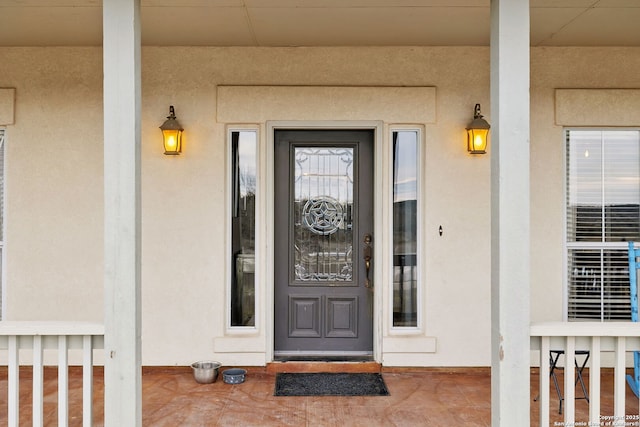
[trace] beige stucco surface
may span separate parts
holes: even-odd
[[[640,122],[640,89],[592,89],[557,89],[555,93],[556,101],[556,124],[566,126],[633,126]]]
[[[490,123],[488,47],[379,48],[268,48],[145,47],[142,53],[142,362],[147,365],[184,365],[200,359],[217,359],[226,364],[264,364],[271,344],[268,331],[273,314],[269,307],[261,307],[257,330],[237,332],[226,329],[227,230],[226,131],[229,123],[257,128],[263,145],[269,110],[252,116],[253,104],[221,110],[217,102],[222,86],[262,86],[340,87],[433,88],[436,106],[432,113],[402,115],[377,105],[368,117],[359,110],[357,120],[382,121],[385,136],[393,125],[416,125],[424,128],[423,173],[423,320],[419,331],[404,335],[390,329],[388,318],[381,319],[378,345],[382,362],[389,365],[480,366],[490,365],[490,156],[469,156],[464,145],[465,130],[477,102]],[[15,88],[14,123],[6,125],[6,222],[3,315],[6,320],[102,320],[103,190],[102,51],[98,48],[0,48],[0,88]],[[531,267],[532,321],[563,319],[564,148],[562,126],[556,123],[556,88],[640,88],[640,48],[533,48],[531,65]],[[163,156],[159,128],[171,104],[185,130],[184,153],[179,156]],[[277,100],[268,104],[276,120],[295,120]],[[383,286],[379,316],[388,315],[388,284]],[[268,288],[269,277],[261,277],[259,293]],[[380,161],[378,173],[387,174],[385,163]],[[352,119],[319,115],[316,119]]]
[[[436,89],[432,87],[423,87],[337,86],[217,86],[217,121],[223,123],[263,123],[271,120],[330,121],[335,120],[366,121],[374,117],[384,120],[388,123],[420,123],[431,124],[436,122]]]
[[[10,125],[14,123],[14,115],[15,93],[15,88],[0,88],[0,125]]]

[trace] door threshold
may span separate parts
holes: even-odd
[[[347,353],[337,354],[333,353],[317,354],[307,354],[285,353],[276,353],[274,356],[274,361],[279,362],[289,362],[293,361],[304,362],[369,362],[374,360],[370,353],[355,353],[351,354]]]
[[[304,351],[296,350],[292,351],[288,350],[276,350],[274,353],[274,361],[278,361],[282,362],[289,361],[328,361],[326,362],[342,361],[346,362],[351,361],[373,361],[373,351]]]
[[[267,373],[275,374],[280,373],[372,373],[381,373],[382,368],[380,363],[371,360],[367,361],[314,361],[308,360],[306,361],[275,361],[267,364]]]

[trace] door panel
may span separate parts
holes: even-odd
[[[373,130],[277,130],[275,135],[275,355],[279,358],[295,355],[372,355],[372,290],[367,288],[363,246],[364,236],[371,233],[373,225]]]

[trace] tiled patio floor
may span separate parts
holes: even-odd
[[[194,382],[190,368],[144,368],[143,373],[143,426],[367,426],[491,426],[490,389],[490,374],[488,369],[448,370],[418,369],[383,369],[383,376],[391,396],[376,397],[273,397],[275,375],[262,368],[250,368],[245,383],[237,385],[224,384],[221,374],[215,383],[202,385]],[[57,383],[55,369],[46,367],[44,401],[45,425],[57,426]],[[70,426],[81,425],[81,370],[72,367],[69,381],[70,397],[69,410]],[[31,370],[21,370],[21,392],[20,425],[31,425]],[[95,425],[102,426],[103,412],[103,378],[101,369],[96,369],[94,390],[95,396],[94,412]],[[601,405],[603,414],[613,414],[613,382],[611,373],[604,373],[602,381],[603,398]],[[7,424],[7,367],[0,369],[0,425]],[[558,415],[558,400],[552,388],[551,397],[551,425],[562,425],[562,416]],[[627,414],[638,414],[638,401],[627,386]],[[587,420],[588,404],[585,400],[576,400],[577,421]],[[538,404],[532,401],[531,426],[538,426]],[[531,379],[532,400],[537,395],[538,379],[534,368]]]

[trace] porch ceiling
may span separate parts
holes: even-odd
[[[182,46],[382,46],[407,45],[420,46],[489,45],[489,0],[141,0],[142,45]],[[536,46],[640,46],[640,0],[531,0],[531,45]],[[0,0],[0,46],[100,46],[102,41],[102,0]]]

